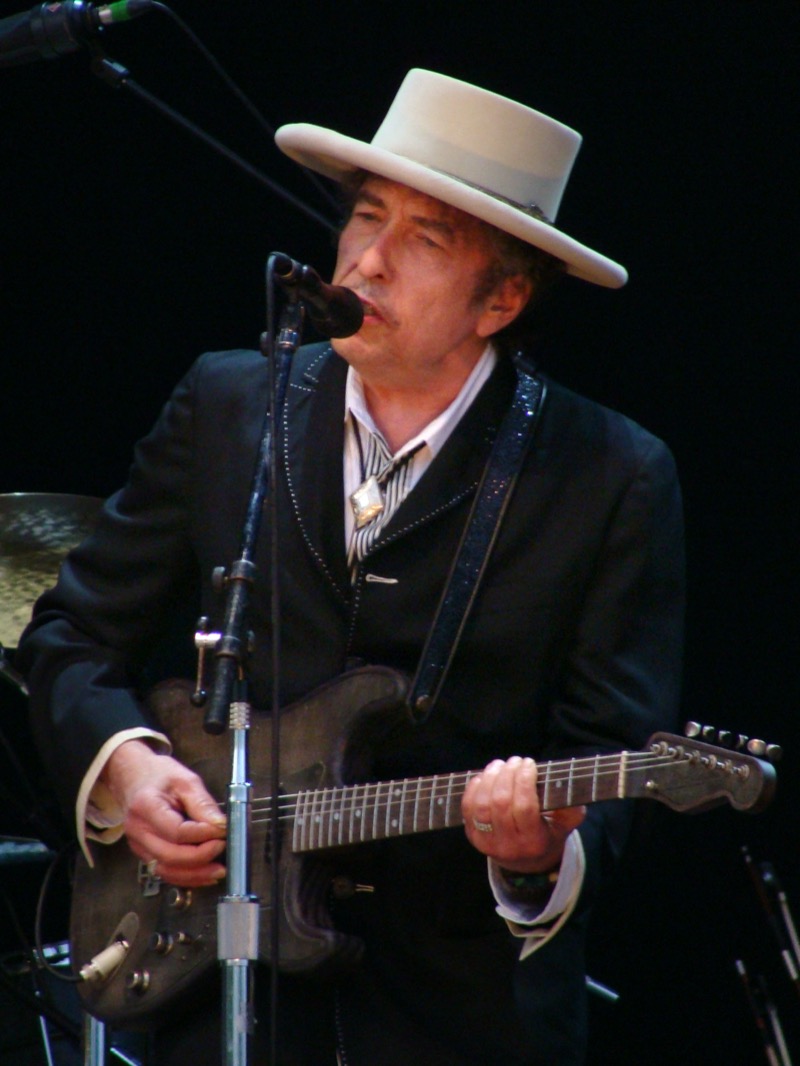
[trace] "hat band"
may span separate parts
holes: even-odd
[[[477,183],[470,182],[462,177],[442,169],[430,165],[429,169],[458,182],[474,190],[482,193],[533,218],[553,227],[555,222],[549,218],[535,202],[524,204],[502,195]]]

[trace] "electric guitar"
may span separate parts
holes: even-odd
[[[338,847],[462,825],[460,799],[474,771],[390,781],[368,781],[369,738],[403,726],[406,679],[387,667],[366,667],[340,676],[284,711],[281,717],[281,763],[284,768],[279,799],[280,843],[276,850],[269,840],[271,800],[254,798],[252,806],[252,891],[260,906],[259,958],[270,962],[271,855],[278,854],[279,966],[284,972],[298,973],[359,958],[362,943],[335,930],[327,910],[332,874],[325,860]],[[151,877],[123,840],[114,845],[94,847],[95,866],[91,869],[81,855],[76,864],[71,915],[71,961],[76,974],[111,945],[114,960],[110,973],[78,985],[85,1008],[92,1014],[115,1025],[132,1026],[165,1008],[217,961],[217,906],[220,888],[182,889]],[[698,811],[726,801],[739,810],[758,811],[768,804],[774,790],[775,770],[761,758],[658,732],[640,752],[623,752],[539,763],[537,786],[544,811],[617,798],[651,798],[679,811]],[[189,703],[189,684],[172,681],[157,691],[153,706],[163,729],[172,738],[176,757],[200,773],[213,795],[224,797],[230,773],[229,739],[204,733],[201,713]],[[270,779],[270,719],[254,715],[251,728],[250,777],[256,783]]]

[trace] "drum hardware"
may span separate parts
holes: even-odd
[[[7,648],[15,646],[30,618],[31,610],[39,595],[55,584],[61,562],[71,549],[77,546],[92,530],[102,501],[92,497],[63,494],[12,493],[0,495],[0,644]]]
[[[1,858],[0,865],[8,865],[29,859],[34,861],[47,856],[48,847],[60,848],[69,837],[53,790],[43,779],[44,773],[39,764],[28,722],[27,709],[28,692],[22,677],[13,665],[13,653],[0,645],[0,808],[3,817],[0,823]]]

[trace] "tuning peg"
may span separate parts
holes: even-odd
[[[756,758],[768,760],[773,763],[778,762],[782,756],[782,748],[778,745],[769,744],[757,738],[751,738],[743,734],[735,734],[727,730],[717,730],[712,726],[702,724],[695,721],[688,721],[684,728],[684,735],[690,739],[702,738],[702,740],[739,751],[745,751]]]
[[[684,734],[687,738],[692,739],[701,738],[705,741],[714,744],[718,743],[719,735],[715,727],[708,725],[704,725],[694,721],[688,721],[684,728]]]
[[[753,738],[747,741],[746,748],[747,752],[757,758],[762,759],[766,759],[773,763],[779,762],[783,754],[782,749],[779,745],[769,744],[758,738]]]

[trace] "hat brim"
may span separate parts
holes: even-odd
[[[418,190],[455,207],[544,250],[564,261],[570,274],[592,283],[611,288],[624,286],[628,276],[624,267],[568,236],[554,226],[530,216],[520,209],[447,175],[392,152],[312,124],[298,123],[283,126],[276,131],[275,142],[283,152],[300,164],[337,181],[357,170],[368,171]]]

